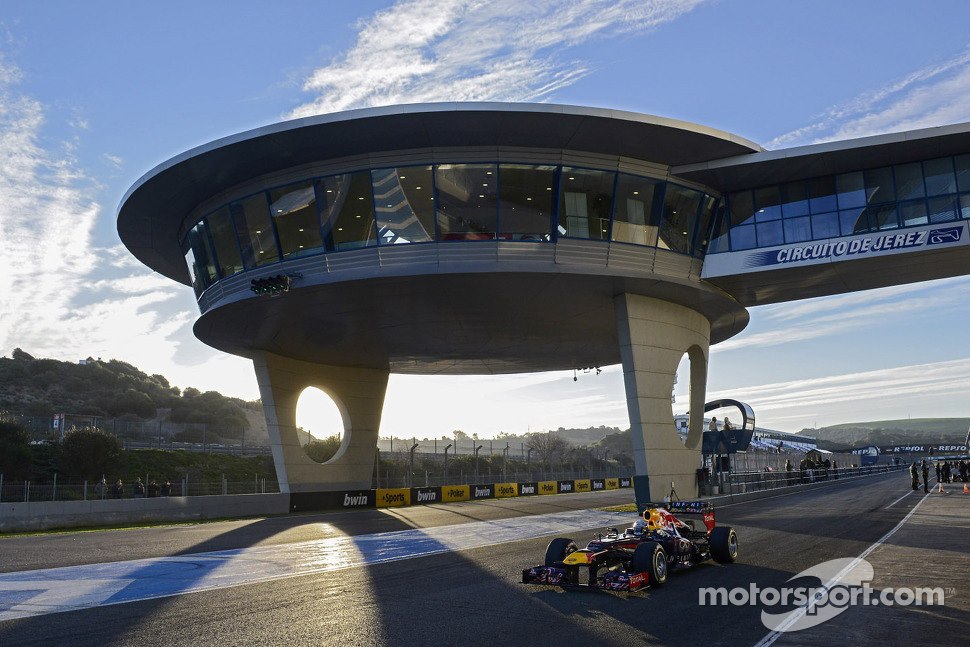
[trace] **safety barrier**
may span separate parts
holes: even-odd
[[[381,488],[365,490],[295,493],[290,493],[290,512],[296,512],[335,509],[376,508],[399,507],[425,504],[557,494],[582,493],[632,487],[632,479],[628,477],[512,483],[499,483],[401,488]]]

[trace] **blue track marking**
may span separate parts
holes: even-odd
[[[355,536],[344,536],[273,546],[267,546],[166,557],[7,573],[0,574],[0,621],[170,596],[362,566],[447,552],[459,551],[555,534],[567,535],[595,528],[624,525],[631,520],[631,514],[586,510]]]

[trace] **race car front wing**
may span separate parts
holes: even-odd
[[[552,566],[536,566],[522,571],[522,582],[528,584],[538,584],[571,587],[598,588],[603,590],[632,592],[646,588],[649,584],[649,577],[647,573],[629,573],[622,571],[607,571],[597,577],[595,582],[590,584],[579,584],[571,577],[568,569],[564,567]]]

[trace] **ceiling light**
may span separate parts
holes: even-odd
[[[486,187],[489,185],[487,183],[482,183],[484,184],[481,186]]]
[[[420,190],[422,188],[421,186],[417,186],[416,188],[415,186],[416,190]]]
[[[576,178],[572,177],[567,178],[570,180],[574,180]]]
[[[343,230],[342,226],[341,228],[338,228],[338,231],[343,231]]]
[[[304,232],[304,228],[300,228],[299,231],[300,232]]]
[[[401,179],[406,179],[406,176],[402,175],[398,177]]]
[[[325,191],[328,193],[332,193],[334,191],[330,190]]]
[[[530,197],[525,198],[528,200],[526,201],[532,201],[532,198]]]
[[[492,175],[492,171],[487,171],[486,174],[488,175]]]
[[[482,193],[481,195],[480,193],[479,198],[483,198],[485,197]]]
[[[358,200],[364,200],[364,197],[359,197]]]
[[[639,192],[638,191],[634,191],[633,194],[634,195],[639,195]]]
[[[281,209],[277,209],[277,213],[283,213],[283,210]]]

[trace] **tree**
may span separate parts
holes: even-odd
[[[533,450],[540,462],[549,465],[557,458],[561,459],[562,457],[569,448],[569,443],[560,436],[549,432],[533,432],[526,435],[527,439],[526,445]]]
[[[68,475],[80,477],[90,480],[100,480],[103,475],[112,475],[117,473],[122,463],[122,444],[118,438],[93,427],[71,430],[65,435],[61,450],[60,468]]]
[[[333,435],[322,440],[312,439],[303,447],[309,457],[316,462],[323,463],[331,459],[339,449],[341,444],[341,438],[337,435]]]
[[[29,436],[25,428],[15,421],[0,420],[0,474],[4,474],[6,478],[21,479],[28,477],[32,461],[32,454],[29,443]]]

